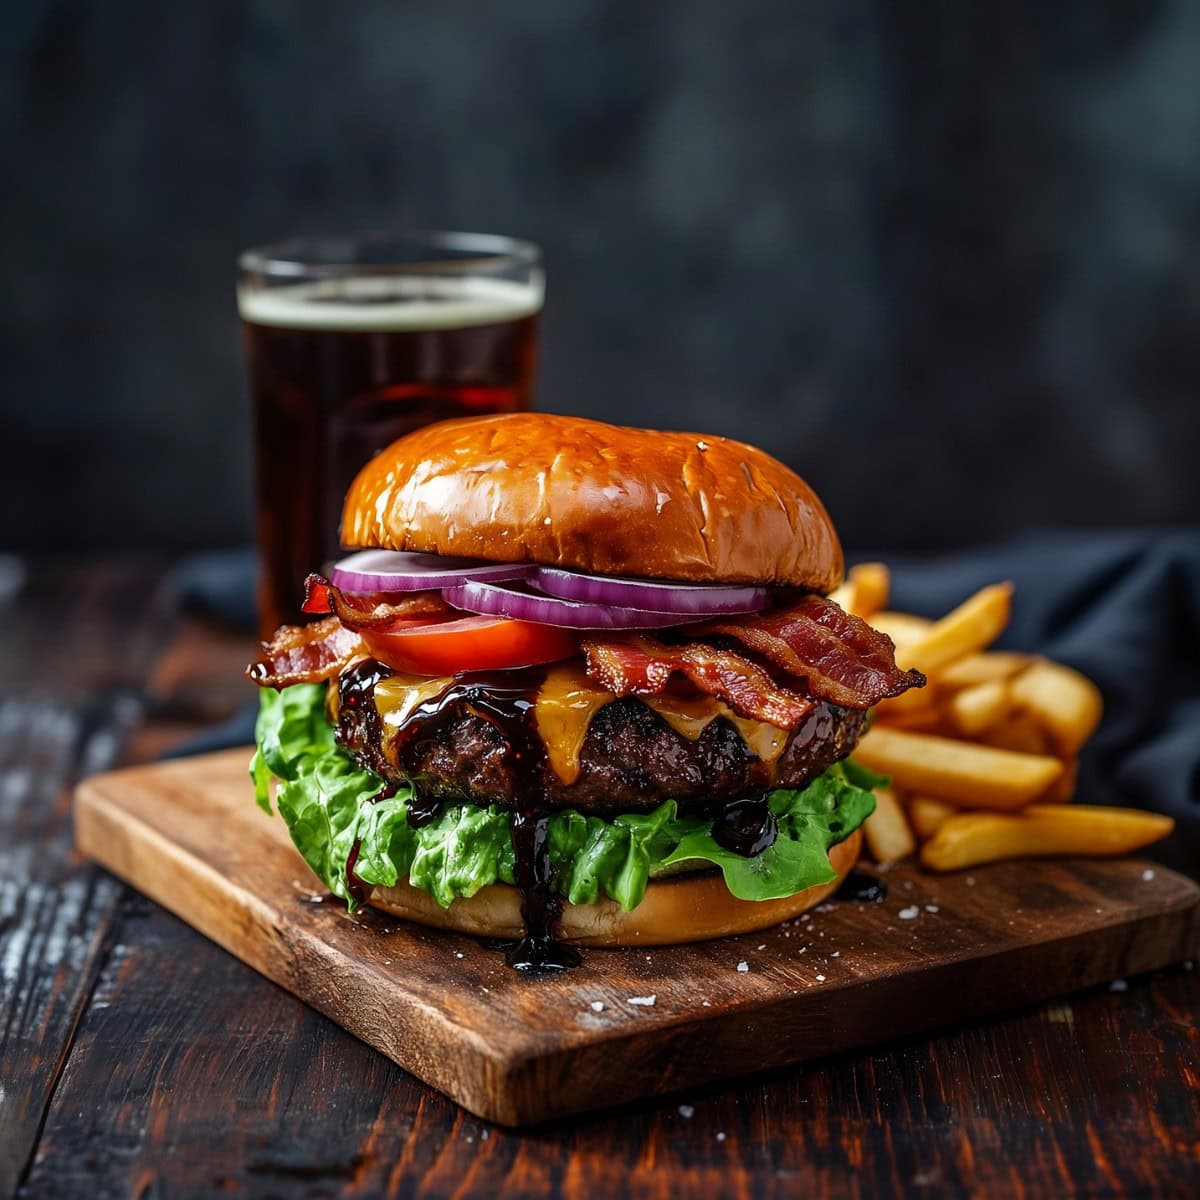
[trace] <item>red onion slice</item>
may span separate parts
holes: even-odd
[[[699,617],[757,612],[767,606],[768,588],[754,585],[691,584],[586,574],[557,568],[537,567],[528,581],[537,588],[556,597],[584,603],[617,606]]]
[[[498,563],[421,553],[380,550],[368,550],[353,554],[339,562],[331,571],[331,583],[346,592],[380,593],[427,590],[444,587],[475,579],[497,581],[521,579],[529,575],[534,568],[526,564]]]
[[[708,614],[684,615],[616,606],[578,602],[480,580],[471,580],[443,589],[443,598],[453,607],[479,614],[501,616],[548,625],[577,629],[648,629],[665,628],[701,619]]]

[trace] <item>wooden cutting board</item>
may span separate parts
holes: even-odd
[[[644,950],[588,950],[582,968],[552,976],[523,976],[507,967],[501,953],[470,938],[417,927],[370,912],[353,916],[327,897],[291,845],[282,822],[255,807],[246,773],[249,748],[103,774],[80,785],[76,802],[76,834],[82,850],[249,964],[471,1111],[502,1124],[520,1125],[796,1062],[1017,1006],[1189,958],[1200,943],[1200,888],[1183,876],[1136,859],[1007,863],[943,877],[900,866],[888,874],[889,896],[882,904],[835,903],[777,929],[711,943]]]

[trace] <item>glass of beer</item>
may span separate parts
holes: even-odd
[[[334,236],[297,240],[245,252],[240,258],[238,292],[254,416],[257,487],[257,538],[260,561],[258,608],[260,635],[266,639],[280,624],[298,622],[304,576],[338,556],[340,510],[344,495],[357,470],[385,445],[422,425],[453,417],[526,410],[530,407],[544,286],[540,252],[533,244],[493,235],[432,233],[406,236]]]

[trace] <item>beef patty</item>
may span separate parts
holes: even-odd
[[[497,704],[484,716],[482,706],[466,698],[440,707],[435,718],[412,723],[399,740],[378,719],[372,695],[374,684],[388,670],[367,659],[344,672],[336,712],[336,740],[364,766],[391,781],[409,780],[422,798],[436,802],[466,801],[515,808],[567,808],[603,816],[652,810],[669,797],[678,801],[681,811],[713,816],[731,801],[774,787],[803,787],[831,765],[849,755],[864,731],[867,713],[822,702],[793,733],[773,766],[757,757],[730,722],[720,717],[712,721],[695,741],[678,733],[657,714],[635,697],[613,700],[593,716],[580,752],[580,774],[575,782],[565,785],[546,761],[538,735],[517,708],[507,720]]]

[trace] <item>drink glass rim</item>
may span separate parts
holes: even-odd
[[[518,267],[537,269],[541,263],[541,249],[536,243],[504,235],[463,232],[402,229],[298,236],[247,249],[237,257],[239,272],[271,277],[303,277],[348,275],[362,273],[468,273]],[[403,248],[419,257],[406,257],[398,253],[363,253],[372,246]],[[430,251],[427,260],[418,256],[424,249]]]

